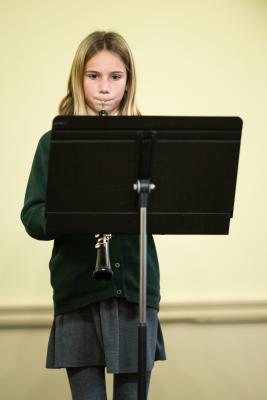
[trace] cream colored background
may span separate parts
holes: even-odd
[[[1,83],[1,182],[0,269],[1,279],[0,302],[0,345],[2,360],[0,371],[0,393],[4,400],[29,399],[70,399],[63,372],[43,370],[50,315],[51,293],[49,282],[48,264],[52,243],[35,241],[26,235],[19,218],[33,155],[40,136],[49,130],[59,102],[65,93],[70,66],[78,44],[89,33],[97,29],[116,30],[126,38],[133,51],[138,75],[138,104],[145,115],[239,115],[244,123],[234,215],[229,236],[155,236],[161,268],[163,330],[165,334],[169,361],[161,364],[155,369],[150,399],[215,400],[265,400],[267,396],[266,372],[267,268],[266,238],[267,234],[266,146],[267,0],[144,1],[135,3],[128,1],[50,1],[11,0],[0,5]],[[48,319],[37,319],[43,307],[48,310]]]

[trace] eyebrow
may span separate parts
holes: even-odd
[[[92,73],[99,73],[99,71],[93,70],[85,70],[85,73],[89,72]],[[124,74],[124,71],[113,71],[110,73],[117,73]]]

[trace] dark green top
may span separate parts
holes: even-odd
[[[114,273],[112,280],[108,281],[96,281],[92,276],[96,263],[96,251],[95,246],[96,240],[93,235],[64,235],[56,237],[44,234],[46,190],[51,132],[47,132],[40,139],[34,158],[29,178],[25,196],[24,206],[21,213],[21,219],[28,234],[32,237],[39,240],[55,240],[49,266],[51,274],[51,282],[53,289],[54,311],[55,315],[75,310],[91,303],[115,297],[124,298],[131,302],[139,303],[139,235],[113,235],[109,244],[111,265]],[[148,235],[147,240],[148,247],[147,252],[147,306],[158,309],[160,297],[159,286],[159,268],[155,245],[152,235]]]

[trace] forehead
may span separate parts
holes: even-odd
[[[125,65],[124,64],[121,58],[115,54],[107,50],[102,50],[97,53],[90,59],[89,59],[85,65],[85,70],[104,71],[126,71]]]

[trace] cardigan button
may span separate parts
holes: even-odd
[[[120,268],[120,263],[118,262],[116,262],[115,265],[116,268]]]
[[[119,295],[123,294],[122,293],[122,290],[119,289],[115,292]]]

